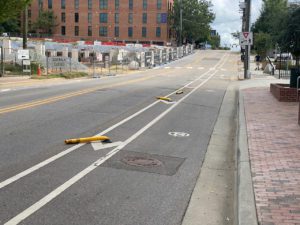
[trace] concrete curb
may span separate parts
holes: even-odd
[[[258,224],[255,204],[255,200],[252,181],[251,174],[250,160],[249,156],[248,147],[248,143],[246,125],[243,94],[242,94],[240,89],[239,94],[239,102],[238,106],[239,120],[238,132],[237,167],[238,169],[236,182],[237,180],[237,214],[236,212],[237,219],[237,225],[256,225]]]

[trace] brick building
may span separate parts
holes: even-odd
[[[55,39],[70,40],[101,41],[106,42],[110,41],[130,43],[153,44],[166,45],[170,43],[174,40],[168,19],[168,14],[172,8],[173,0],[33,0],[29,8],[29,28],[37,18],[41,10],[52,10],[57,17],[56,21],[58,25],[53,30],[53,36]]]

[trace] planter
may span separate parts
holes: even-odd
[[[270,90],[272,94],[278,101],[285,102],[297,102],[297,89],[295,88],[291,88],[290,89],[289,84],[280,84],[272,83],[274,84],[270,84]],[[298,96],[300,96],[300,91],[298,91]]]
[[[290,87],[292,88],[296,88],[297,86],[297,80],[300,75],[300,69],[296,68],[292,68],[291,70],[290,83]],[[299,85],[300,88],[300,81],[298,85]]]

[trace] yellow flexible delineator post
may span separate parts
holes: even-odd
[[[96,141],[108,141],[110,140],[109,137],[105,136],[96,136],[92,137],[88,137],[73,139],[69,139],[65,140],[65,143],[68,144],[73,144],[84,143]]]
[[[157,98],[156,96],[157,99],[166,101],[171,102],[172,100],[170,98],[158,96]]]

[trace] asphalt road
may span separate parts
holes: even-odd
[[[202,51],[158,68],[128,75],[90,80],[82,80],[60,84],[20,87],[8,92],[0,92],[0,224],[54,224],[148,225],[176,225],[181,223],[200,170],[225,92],[232,79],[233,72],[231,68],[236,62],[237,56],[226,51]],[[91,136],[98,134],[110,136],[112,144],[97,143],[68,146],[64,144],[64,139]],[[168,96],[172,102],[158,101],[155,96]],[[176,94],[177,90],[182,88],[183,94]]]

